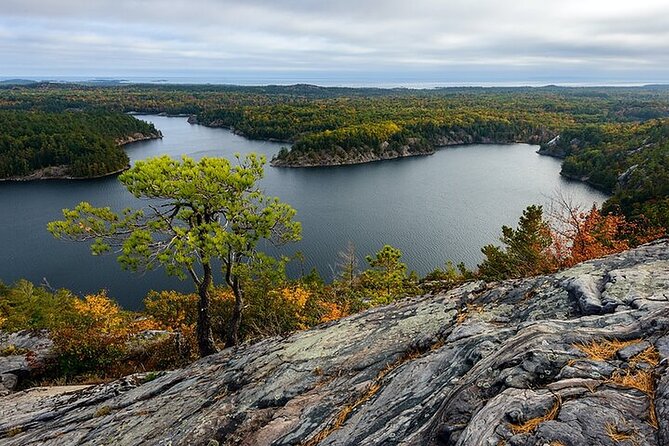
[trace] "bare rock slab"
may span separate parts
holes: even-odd
[[[669,445],[669,242],[664,240],[607,258],[590,261],[555,275],[489,284],[474,282],[446,293],[411,298],[285,337],[227,350],[148,382],[131,376],[109,384],[60,392],[31,390],[0,397],[0,445],[338,445],[421,445],[481,446],[496,445]],[[595,358],[581,346],[606,340],[633,341],[606,358]],[[458,318],[465,301],[480,308]],[[630,378],[651,376],[646,388]],[[651,351],[650,359],[638,360]]]

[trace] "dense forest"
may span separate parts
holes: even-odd
[[[647,215],[654,222],[669,228],[667,161],[669,117],[669,88],[664,86],[612,88],[608,87],[570,88],[552,86],[537,88],[445,88],[426,90],[359,88],[329,88],[306,85],[249,87],[217,85],[118,85],[106,86],[36,83],[28,86],[0,86],[0,109],[51,113],[75,110],[98,113],[123,112],[161,113],[190,115],[193,122],[215,127],[226,127],[249,138],[280,140],[293,145],[279,152],[273,161],[274,166],[334,165],[405,156],[431,154],[437,147],[455,144],[523,142],[542,144],[541,153],[565,158],[562,171],[565,176],[587,182],[613,195],[604,209],[621,208],[627,216]],[[82,171],[91,168],[90,158],[77,167]],[[108,160],[109,165],[120,165],[117,153]]]
[[[564,131],[553,141],[543,146],[540,152],[563,158],[562,175],[585,182],[614,195],[605,203],[604,211],[622,210],[623,214],[632,217],[645,216],[654,223],[669,228],[669,119],[655,119],[646,122],[610,123],[599,125],[589,125]]]
[[[121,113],[97,112],[65,112],[61,113],[34,111],[10,110],[0,110],[0,178],[24,177],[45,168],[54,168],[47,176],[83,178],[101,176],[124,169],[130,163],[127,155],[118,145],[129,138],[158,136],[159,132],[150,124]]]

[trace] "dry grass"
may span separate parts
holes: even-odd
[[[13,356],[23,355],[28,354],[29,350],[24,348],[20,348],[13,344],[10,344],[0,349],[0,357]]]
[[[632,371],[628,370],[625,372],[619,370],[614,372],[609,381],[618,385],[639,390],[649,398],[649,424],[656,429],[658,428],[658,422],[655,409],[655,380],[652,371],[644,370],[640,370]]]
[[[343,407],[328,426],[301,444],[301,446],[316,446],[344,424],[354,410],[365,403],[370,399],[382,388],[384,378],[391,372],[403,364],[416,358],[422,355],[422,352],[417,350],[410,350],[399,359],[383,368],[376,376],[370,385],[366,388],[364,392],[360,395],[352,402]],[[435,346],[431,346],[430,350]]]
[[[468,303],[464,308],[459,311],[455,321],[457,325],[464,323],[471,315],[476,314],[481,314],[484,312],[484,308],[480,305]]]
[[[553,420],[557,417],[561,406],[561,398],[558,396],[555,403],[549,411],[544,415],[540,417],[536,417],[529,420],[521,424],[510,424],[510,427],[514,435],[534,432],[538,427],[541,424],[546,421]]]
[[[574,344],[573,346],[586,354],[588,358],[597,361],[606,361],[611,359],[615,356],[617,352],[624,348],[642,342],[638,339],[627,341],[621,341],[613,339],[615,340],[604,340],[587,342]]]
[[[655,367],[660,363],[661,359],[660,355],[658,351],[654,346],[650,346],[642,352],[630,359],[630,365],[635,366],[640,363],[644,362],[647,363],[653,367]]]
[[[24,430],[20,427],[14,427],[7,431],[6,436],[9,437],[13,437],[18,435],[22,433],[23,431]]]
[[[620,431],[617,426],[611,423],[606,423],[606,430],[609,437],[616,444],[624,442],[629,442],[633,445],[637,445],[638,441],[634,433],[628,432]]]
[[[657,417],[655,403],[654,398],[650,398],[649,411],[649,425],[655,429],[657,430],[659,427],[659,425]]]
[[[560,441],[555,440],[551,442],[549,446],[565,446],[565,444]]]
[[[109,415],[111,412],[111,408],[108,406],[102,406],[95,412],[94,417],[101,417]]]
[[[634,371],[628,370],[624,372],[621,370],[617,370],[611,376],[610,381],[621,386],[639,390],[649,396],[654,395],[655,387],[654,377],[651,371],[645,370],[636,370]]]

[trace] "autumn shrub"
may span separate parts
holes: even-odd
[[[542,206],[529,206],[523,213],[516,229],[503,226],[501,240],[504,247],[488,245],[481,249],[485,257],[478,270],[478,276],[486,280],[499,280],[551,273],[584,261],[617,253],[662,237],[665,233],[663,228],[652,226],[643,216],[631,221],[621,214],[611,213],[605,214],[594,205],[589,211],[584,211],[563,199],[557,209],[552,212],[549,219],[544,218]]]
[[[199,297],[193,293],[182,293],[175,291],[167,290],[158,292],[150,291],[144,300],[145,313],[163,329],[174,332],[176,336],[172,345],[167,345],[160,347],[165,349],[163,356],[159,355],[153,359],[160,363],[172,364],[182,362],[190,358],[197,352],[197,341],[195,333],[195,329],[197,322]],[[227,318],[231,312],[232,304],[234,299],[231,292],[227,289],[221,288],[214,288],[210,294],[210,311],[213,334],[218,341],[224,339]]]
[[[102,370],[121,358],[127,353],[126,346],[129,334],[128,321],[118,306],[103,293],[89,295],[82,299],[76,299],[73,304],[72,313],[67,317],[63,318],[58,326],[52,330],[51,335],[57,355],[58,367],[63,373],[68,376],[90,370]]]
[[[335,284],[326,285],[317,273],[313,271],[297,280],[287,280],[285,269],[288,259],[273,259],[267,257],[244,270],[239,272],[244,281],[244,312],[240,328],[240,336],[242,340],[248,340],[279,335],[308,328],[321,323],[339,319],[363,308],[358,297],[352,299],[351,294],[340,292]],[[146,314],[158,323],[163,328],[177,332],[181,335],[182,349],[187,350],[195,348],[194,339],[188,334],[193,332],[197,319],[197,311],[198,299],[196,295],[179,293],[174,291],[149,292],[144,301]],[[215,340],[221,344],[225,339],[234,303],[234,297],[227,287],[215,287],[210,291],[212,328]]]
[[[118,375],[112,371],[123,360],[128,359],[130,352],[130,339],[139,333],[159,327],[152,319],[140,317],[135,313],[122,310],[115,301],[109,298],[104,291],[96,294],[88,295],[81,299],[73,299],[72,312],[61,318],[50,334],[56,353],[58,372],[68,378],[83,373],[92,372],[104,376],[109,374]]]
[[[629,221],[624,215],[612,213],[604,214],[594,205],[589,211],[571,208],[566,209],[558,219],[558,225],[554,224],[553,237],[554,252],[561,267],[569,267],[584,261],[617,253],[661,237],[664,233],[663,228],[655,227],[649,224],[647,220],[641,217],[633,221]]]

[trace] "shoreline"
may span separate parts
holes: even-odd
[[[337,164],[313,164],[311,163],[298,165],[294,164],[278,165],[274,163],[274,159],[270,161],[269,166],[277,168],[290,168],[294,169],[301,168],[332,168],[366,164],[384,161],[390,161],[399,159],[434,155],[433,154],[437,151],[411,154],[402,155],[404,154],[398,154],[397,156],[385,157],[380,157],[372,159],[361,160],[355,159],[347,160]]]
[[[459,141],[451,143],[435,145],[430,152],[424,152],[408,154],[399,154],[389,157],[378,157],[373,159],[363,160],[354,159],[348,160],[335,164],[329,164],[325,163],[321,164],[310,163],[300,164],[293,163],[289,164],[276,164],[274,159],[270,160],[269,166],[277,168],[316,168],[320,167],[327,168],[354,165],[365,164],[389,160],[394,160],[398,159],[432,155],[441,150],[454,147],[464,147],[474,145],[506,145],[519,144],[536,145],[535,143],[524,141],[511,141],[497,142],[493,141],[473,142],[470,143],[466,142]]]
[[[610,196],[613,196],[613,191],[597,183],[591,182],[588,176],[582,176],[574,175],[561,171],[560,176],[569,180],[586,184],[591,187]]]

